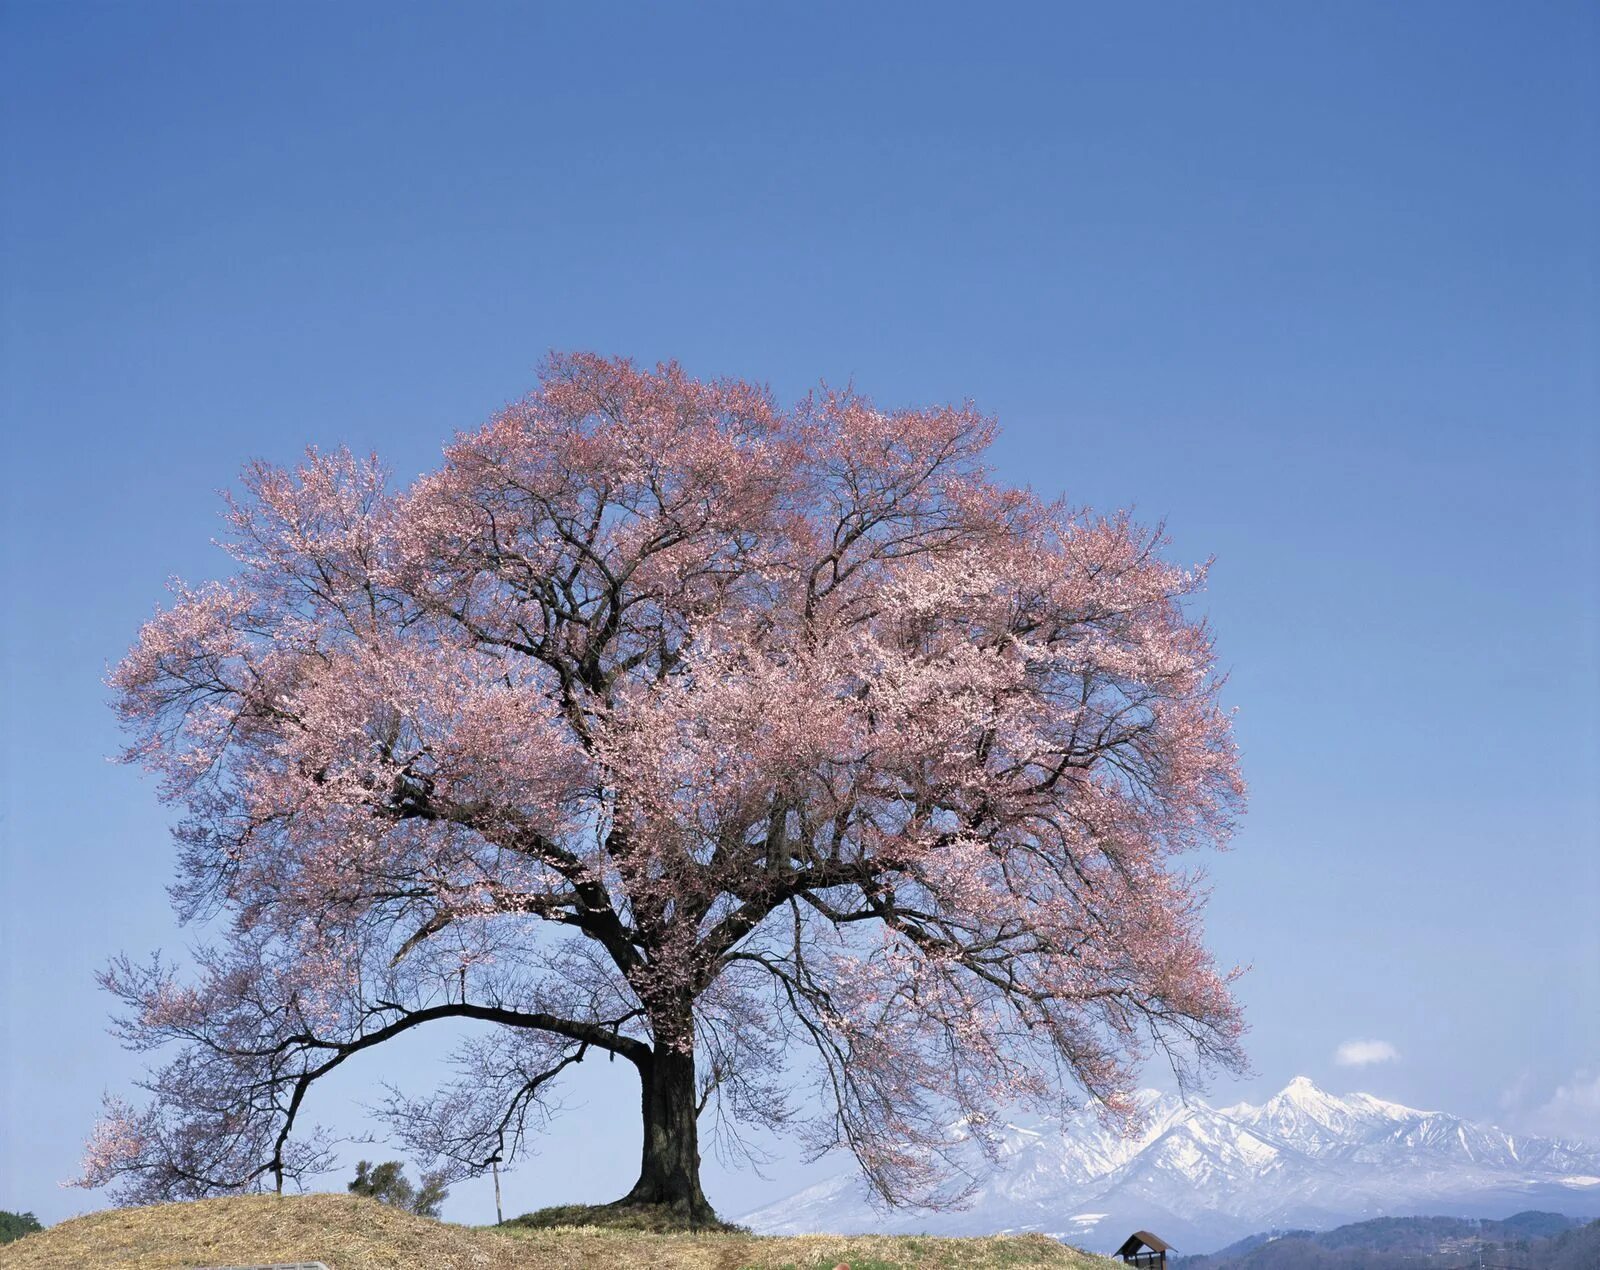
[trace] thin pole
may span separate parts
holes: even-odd
[[[498,1160],[492,1162],[497,1220],[497,1224],[503,1224],[503,1213],[501,1203],[501,1193],[498,1169]]]

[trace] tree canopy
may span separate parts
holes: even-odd
[[[0,1244],[12,1242],[28,1234],[42,1230],[43,1226],[32,1212],[20,1213],[0,1210]]]
[[[189,968],[118,958],[105,974],[133,1046],[176,1048],[152,1074],[145,1106],[113,1101],[90,1146],[84,1180],[140,1201],[276,1184],[327,1167],[327,1141],[301,1125],[306,1094],[323,1074],[413,1028],[471,1021],[455,1080],[387,1107],[406,1146],[462,1175],[511,1161],[539,1126],[560,1073],[599,1051],[639,1068],[644,1128],[640,1180],[629,1198],[702,1212],[697,1124],[787,1126],[815,1150],[848,1147],[881,1195],[897,1202],[952,1203],[951,1153],[982,1144],[1000,1107],[1090,1100],[1125,1118],[1138,1064],[1160,1051],[1188,1085],[1209,1065],[1239,1063],[1240,1012],[1202,942],[1200,877],[1182,853],[1225,842],[1244,796],[1207,628],[1184,608],[1206,573],[1164,561],[1162,533],[1000,485],[983,464],[995,425],[970,406],[883,411],[855,392],[821,389],[787,412],[761,387],[582,354],[552,357],[537,391],[447,447],[443,466],[396,491],[378,461],[312,451],[296,471],[253,464],[228,512],[231,577],[175,592],[110,679],[135,760],[160,773],[162,797],[180,806],[178,912],[212,931]],[[819,1100],[792,1087],[809,1073]]]
[[[363,1159],[358,1162],[355,1177],[346,1187],[350,1193],[378,1200],[421,1216],[437,1219],[448,1191],[441,1173],[423,1173],[419,1185],[413,1185],[404,1175],[404,1164],[400,1161],[389,1161],[374,1165]]]

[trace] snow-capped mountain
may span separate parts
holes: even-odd
[[[1600,1146],[1514,1135],[1444,1113],[1412,1109],[1362,1093],[1336,1097],[1300,1076],[1266,1103],[1220,1108],[1145,1091],[1143,1132],[1127,1139],[1101,1125],[1091,1111],[1080,1112],[1062,1124],[1014,1123],[1004,1129],[1001,1160],[964,1210],[939,1213],[875,1207],[855,1171],[843,1173],[739,1219],[760,1233],[859,1232],[958,1234],[1040,1230],[1093,1250],[1110,1250],[1135,1229],[1153,1229],[1185,1253],[1206,1252],[1264,1228],[1322,1228],[1379,1216],[1448,1215],[1501,1217],[1536,1207],[1578,1216],[1600,1216]]]

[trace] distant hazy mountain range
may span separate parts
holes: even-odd
[[[1109,1251],[1135,1229],[1153,1230],[1183,1253],[1204,1253],[1263,1230],[1325,1229],[1374,1217],[1437,1214],[1501,1217],[1533,1208],[1586,1218],[1600,1216],[1600,1146],[1512,1135],[1444,1113],[1413,1109],[1360,1093],[1337,1098],[1301,1076],[1264,1104],[1217,1107],[1145,1091],[1146,1130],[1130,1140],[1105,1129],[1088,1110],[1059,1125],[1018,1123],[1005,1126],[1002,1160],[964,1211],[937,1213],[877,1208],[852,1170],[739,1218],[759,1233],[860,1232],[955,1234],[1042,1231],[1091,1250]]]
[[[1562,1215],[1528,1211],[1503,1220],[1442,1217],[1390,1217],[1341,1226],[1327,1231],[1273,1231],[1251,1236],[1212,1254],[1177,1258],[1174,1270],[1461,1270],[1466,1267],[1526,1267],[1530,1270],[1593,1270],[1600,1265],[1600,1221],[1582,1224]]]

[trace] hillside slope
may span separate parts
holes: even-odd
[[[732,1270],[774,1267],[829,1270],[838,1263],[902,1270],[1097,1270],[1114,1265],[1040,1237],[965,1240],[920,1238],[806,1236],[779,1238],[723,1234],[650,1235],[578,1228],[502,1233],[420,1219],[372,1200],[336,1194],[247,1196],[92,1213],[0,1248],[0,1270],[82,1270],[86,1267],[151,1270],[321,1260],[333,1270],[550,1270],[593,1266],[629,1270]]]

